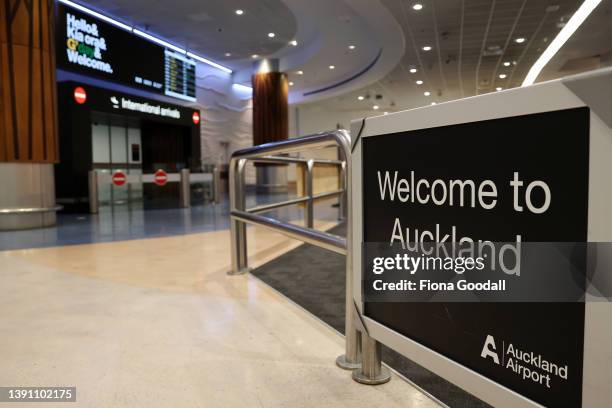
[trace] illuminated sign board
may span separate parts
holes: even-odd
[[[185,100],[195,101],[195,61],[180,54],[148,41],[129,32],[62,4],[58,4],[57,39],[57,68],[93,76]]]

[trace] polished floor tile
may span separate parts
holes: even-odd
[[[0,384],[20,386],[57,385],[77,387],[77,403],[65,404],[70,407],[355,407],[431,407],[437,404],[396,376],[390,383],[375,387],[363,386],[351,380],[350,373],[336,368],[334,358],[342,353],[343,339],[333,330],[250,275],[229,276],[229,231],[220,230],[193,234],[105,243],[0,252],[0,362]],[[248,228],[250,262],[255,267],[298,245],[276,233],[256,228]],[[318,222],[320,229],[333,224]]]

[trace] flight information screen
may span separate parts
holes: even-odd
[[[94,76],[181,99],[195,102],[195,76],[196,62],[182,54],[169,50],[162,46],[134,34],[130,31],[116,26],[62,4],[57,3],[58,16],[56,28],[57,42],[57,67],[66,70],[90,76]]]
[[[196,65],[195,61],[189,59],[178,53],[167,50],[165,50],[165,91],[166,95],[182,98],[187,97],[195,99],[195,73]]]

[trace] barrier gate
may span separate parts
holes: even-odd
[[[381,365],[381,343],[495,407],[567,406],[572,407],[612,407],[612,302],[612,184],[612,68],[534,85],[351,122],[352,139],[346,131],[328,132],[244,149],[233,154],[230,167],[232,274],[247,273],[246,223],[274,230],[290,237],[346,256],[346,350],[336,361],[340,367],[353,370],[353,379],[366,384],[379,384],[390,380],[389,371]],[[463,294],[444,294],[445,289],[417,289],[409,283],[428,276],[425,269],[401,276],[403,281],[392,281],[395,275],[375,269],[374,249],[392,250],[399,241],[404,251],[418,243],[491,245],[500,242],[516,261],[512,270],[504,257],[490,256],[503,267],[496,269],[497,291],[474,285]],[[277,162],[288,160],[307,166],[306,195],[275,206],[309,202],[304,228],[257,214],[259,209],[245,207],[244,170],[247,161]],[[339,146],[344,188],[336,194],[346,195],[347,239],[312,229],[312,168],[317,162],[279,156],[328,146]],[[464,271],[451,273],[444,288],[455,288],[476,275]],[[380,291],[381,282],[398,284]]]

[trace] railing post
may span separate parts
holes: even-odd
[[[180,208],[190,208],[190,169],[181,169],[180,174],[180,183],[179,190]]]
[[[381,344],[372,338],[367,334],[363,332],[361,333],[362,343],[362,363],[361,368],[354,371],[352,375],[353,379],[358,382],[369,385],[376,385],[386,383],[391,379],[390,370],[382,365],[381,360]]]
[[[313,177],[314,161],[315,160],[311,159],[306,162],[305,169],[305,193],[308,198],[304,210],[304,216],[305,226],[308,228],[313,228],[314,224],[314,202],[313,198],[314,194],[313,185]]]
[[[88,185],[89,205],[89,209],[91,214],[97,214],[99,210],[98,195],[98,179],[96,170],[90,170],[88,173]]]
[[[353,235],[351,221],[352,210],[351,203],[351,195],[347,193],[347,204],[346,209],[347,213],[346,232],[347,251],[346,262],[345,316],[345,354],[340,356],[336,359],[336,363],[340,368],[351,370],[361,367],[361,339],[355,325],[355,307],[353,301],[353,264],[352,260],[353,242]],[[345,132],[340,132],[338,140],[338,144],[343,157],[343,161],[346,163],[345,170],[346,185],[349,189],[351,185],[351,145],[350,136]]]
[[[347,221],[347,216],[346,212],[347,210],[347,202],[346,204],[347,196],[347,191],[346,168],[346,161],[343,161],[339,169],[340,173],[340,188],[344,192],[340,195],[339,206],[339,221]]]
[[[246,224],[232,217],[230,219],[232,269],[229,273],[230,275],[241,274],[248,272],[247,251]],[[233,158],[230,163],[229,175],[230,211],[235,210],[245,211],[246,207],[246,201],[244,172],[246,164],[246,159]]]
[[[219,204],[220,200],[220,172],[218,166],[214,166],[213,171],[213,187],[212,185],[213,193],[213,203],[215,204]]]

